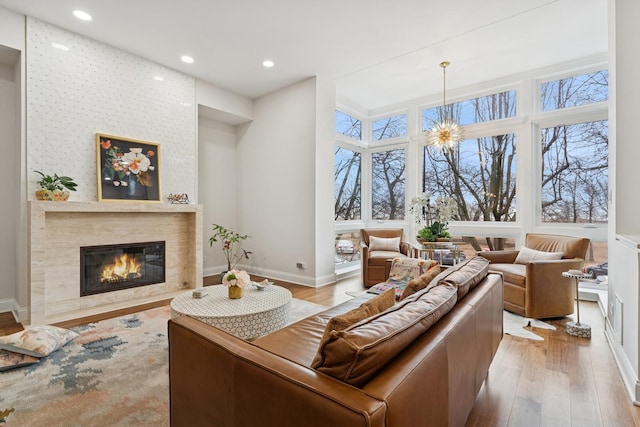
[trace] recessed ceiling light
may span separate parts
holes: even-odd
[[[88,13],[84,11],[80,10],[74,10],[73,13],[75,17],[81,20],[86,21],[90,21],[92,20],[92,16]]]
[[[264,60],[262,63],[262,65],[266,68],[270,68],[274,66],[274,61],[270,60]]]
[[[164,78],[161,76],[154,76],[154,78],[153,76],[154,80],[159,81],[164,81]]]
[[[191,57],[186,55],[183,55],[181,58],[182,61],[186,63],[193,63],[194,61],[195,60]]]
[[[53,42],[51,44],[52,48],[53,47],[60,50],[64,51],[68,51],[69,49],[70,48],[65,45],[59,43]]]

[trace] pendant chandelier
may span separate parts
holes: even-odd
[[[445,149],[452,150],[457,144],[463,140],[464,136],[464,131],[461,126],[456,123],[452,117],[447,117],[446,110],[446,67],[450,65],[449,61],[444,61],[439,64],[443,71],[443,93],[442,122],[436,122],[431,130],[426,133],[426,144],[439,148],[443,150]]]

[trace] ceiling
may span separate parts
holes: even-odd
[[[443,60],[452,61],[447,73],[447,90],[487,81],[537,68],[607,52],[607,0],[394,0],[180,0],[55,0],[0,0],[1,6],[122,49],[248,97],[255,98],[312,76],[335,81],[339,99],[355,104],[363,109],[370,110],[442,92],[442,71],[438,65]],[[94,16],[91,22],[80,21],[71,14],[73,9],[81,9]],[[180,55],[190,55],[196,60],[192,65],[180,61]],[[266,69],[260,63],[267,58],[275,62],[274,68]]]

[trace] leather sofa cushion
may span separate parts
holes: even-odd
[[[431,282],[426,289],[444,283],[448,283],[456,287],[458,302],[472,289],[488,275],[490,261],[480,256],[475,256],[448,268],[442,270]]]
[[[320,347],[328,340],[333,331],[342,331],[355,324],[374,315],[382,312],[391,307],[395,304],[395,289],[388,289],[388,290],[365,302],[358,307],[343,314],[332,317],[328,322],[325,328],[323,336],[320,342]],[[318,362],[319,354],[316,354],[312,365]]]
[[[457,298],[459,302],[470,290],[474,288],[487,276],[489,268],[489,261],[482,257],[476,256],[460,263],[453,268],[445,270],[446,276],[440,279],[440,281],[450,283],[457,287]]]
[[[436,276],[441,272],[441,268],[436,261],[430,260],[425,266],[426,272],[423,274],[409,281],[402,294],[400,300],[402,300],[407,297],[427,287]]]
[[[388,259],[399,258],[406,258],[406,255],[399,252],[381,251],[374,251],[369,253],[369,265],[380,265],[384,266]]]
[[[328,340],[320,345],[317,359],[312,367],[325,374],[357,387],[362,387],[381,369],[407,346],[427,330],[454,307],[457,299],[457,290],[455,285],[445,282],[433,287],[424,289],[383,312],[342,331],[333,331]]]
[[[512,264],[494,263],[489,265],[492,271],[496,271],[502,273],[504,278],[504,282],[513,284],[522,287],[526,287],[526,264]]]

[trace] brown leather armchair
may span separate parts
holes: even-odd
[[[361,267],[363,283],[367,288],[387,280],[391,265],[391,260],[396,257],[408,257],[410,245],[404,241],[404,229],[361,229]],[[394,248],[381,246],[380,244],[371,247],[371,236],[375,238],[390,239],[399,238],[399,246]]]
[[[521,251],[501,251],[479,252],[477,253],[490,261],[490,270],[501,272],[504,277],[504,309],[520,315],[532,318],[548,318],[568,315],[574,313],[574,301],[576,294],[575,279],[562,277],[562,273],[571,269],[580,269],[583,265],[590,240],[586,238],[579,238],[567,236],[528,233],[526,237],[524,247],[538,251],[547,252],[562,252],[561,259],[549,260],[520,260],[516,264],[516,259]]]

